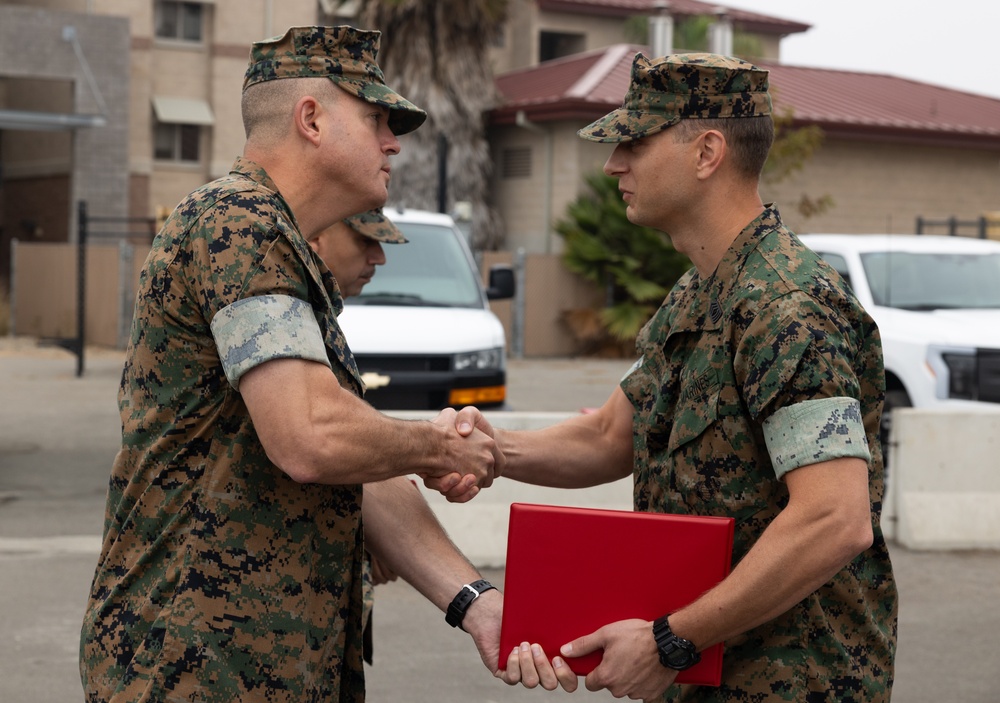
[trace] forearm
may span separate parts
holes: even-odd
[[[299,442],[291,461],[309,462],[317,483],[372,483],[413,474],[437,474],[463,470],[468,459],[459,453],[461,439],[448,427],[423,420],[402,420],[385,415],[343,388],[333,390],[339,397],[332,401],[317,402],[312,410],[313,421],[306,428],[310,439]]]
[[[458,435],[453,423],[399,420],[382,414],[348,390],[340,386],[332,372],[321,364],[294,359],[278,359],[261,365],[246,373],[241,381],[240,390],[262,445],[273,463],[295,480],[304,483],[366,483],[414,473],[434,476],[456,472],[464,474],[474,470],[481,477],[493,469],[493,439],[478,432],[467,438]]]
[[[861,461],[849,459],[825,463],[830,465],[816,470],[827,472],[828,492],[792,499],[788,507],[778,514],[751,549],[725,580],[694,603],[670,616],[671,626],[678,635],[692,640],[700,649],[728,639],[780,616],[826,583],[871,544],[871,523],[868,505],[866,469]],[[838,481],[833,478],[854,472],[853,480]],[[812,471],[812,466],[797,471]],[[857,463],[847,467],[842,462]]]
[[[367,547],[372,554],[384,562],[443,612],[464,585],[479,580],[480,575],[453,544],[418,490],[406,478],[397,478],[375,484],[365,484],[363,515]],[[491,672],[497,672],[499,636],[503,600],[499,590],[485,591],[469,605],[461,625],[473,638],[484,662]]]
[[[547,428],[531,431],[516,431],[496,430],[497,445],[506,458],[505,477],[531,484],[564,488],[581,488],[607,483],[631,474],[633,458],[632,451],[632,406],[620,390],[616,389],[607,402],[595,413],[577,416]]]
[[[364,484],[363,514],[366,548],[438,607],[444,611],[462,585],[480,578],[478,571],[471,565],[453,544],[419,490],[406,478],[400,477],[380,482]]]

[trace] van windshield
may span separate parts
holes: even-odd
[[[862,261],[875,304],[909,310],[1000,308],[1000,255],[943,253],[879,252],[862,255]]]
[[[407,223],[395,223],[409,241],[404,244],[383,244],[387,263],[376,268],[376,273],[361,294],[344,301],[349,305],[404,305],[482,308],[484,304],[479,281],[457,231],[440,225]]]

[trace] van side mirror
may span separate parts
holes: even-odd
[[[497,300],[508,299],[514,297],[515,289],[515,281],[514,272],[511,266],[502,264],[498,264],[491,267],[489,273],[489,283],[486,293],[488,300]]]

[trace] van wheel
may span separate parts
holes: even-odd
[[[889,459],[889,449],[891,440],[892,420],[892,411],[897,408],[912,407],[912,403],[906,391],[904,390],[890,390],[886,392],[881,419],[880,430],[879,432],[886,477],[888,475]]]

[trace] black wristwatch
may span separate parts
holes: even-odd
[[[681,671],[688,669],[700,661],[700,656],[693,643],[674,634],[668,625],[668,617],[664,615],[656,620],[653,625],[653,635],[658,649],[660,662],[665,667]]]
[[[481,579],[472,583],[464,585],[449,605],[446,612],[446,622],[453,627],[457,627],[461,628],[461,624],[469,607],[481,594],[495,588],[491,583],[483,579]]]

